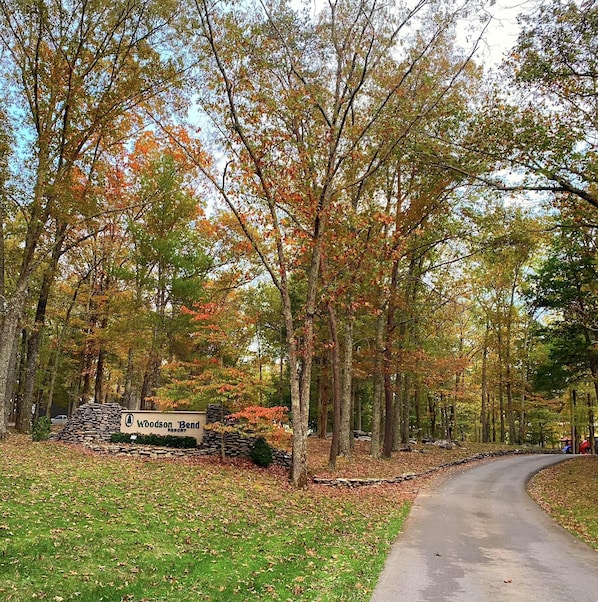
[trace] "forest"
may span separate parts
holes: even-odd
[[[485,0],[331,0],[316,2],[281,0],[0,0],[0,439],[7,436],[9,422],[26,434],[39,416],[69,413],[87,401],[119,403],[130,409],[203,409],[212,402],[237,410],[251,406],[287,406],[292,421],[293,483],[299,487],[307,481],[307,436],[332,434],[330,460],[350,454],[354,430],[372,432],[371,455],[387,457],[410,439],[436,438],[553,446],[574,430],[593,439],[598,378],[598,6],[595,1],[538,0],[518,20],[518,35],[499,61],[492,60],[487,35],[498,19]]]

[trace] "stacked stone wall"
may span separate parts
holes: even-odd
[[[137,444],[104,446],[99,444],[110,441],[112,434],[120,432],[122,408],[119,404],[104,404],[88,403],[79,407],[69,419],[61,431],[52,435],[52,439],[67,443],[84,444],[98,451],[152,457],[172,457],[206,455],[220,455],[222,451],[222,433],[206,429],[203,434],[203,440],[197,449],[177,450],[170,448],[139,446]],[[257,437],[233,432],[224,434],[224,455],[230,458],[249,457]],[[207,424],[224,421],[225,424],[234,424],[234,420],[226,420],[231,411],[218,405],[208,405],[206,415]],[[291,454],[283,450],[273,448],[273,463],[287,468],[291,468]]]
[[[113,455],[138,457],[152,459],[161,459],[184,458],[206,456],[205,452],[198,448],[186,448],[182,449],[166,447],[134,444],[123,444],[99,442],[92,442],[85,445],[94,452]]]
[[[227,416],[232,412],[223,406],[214,404],[209,404],[206,409],[206,424],[211,424],[217,422],[221,422],[226,420]]]
[[[221,455],[223,450],[223,444],[222,439],[224,434],[224,455],[231,458],[242,457],[249,457],[257,437],[245,434],[234,432],[228,432],[222,433],[214,430],[204,429],[203,438],[201,449],[204,453],[211,455]],[[218,422],[223,422],[226,424],[234,424],[234,422],[226,417],[231,413],[227,409],[217,405],[208,405],[206,416],[206,423],[211,424]],[[290,453],[276,448],[272,448],[273,458],[273,463],[290,469],[291,465],[292,457]]]
[[[68,443],[86,443],[94,441],[109,441],[113,433],[120,433],[122,407],[118,404],[104,404],[88,403],[79,407],[68,420],[62,430],[55,434],[51,438]]]

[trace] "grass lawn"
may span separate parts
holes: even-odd
[[[399,532],[422,479],[376,488],[349,489],[312,486],[306,491],[295,491],[288,485],[285,473],[273,469],[263,470],[244,462],[221,462],[211,459],[180,461],[151,461],[92,454],[80,448],[50,442],[32,443],[29,437],[15,435],[0,444],[0,600],[5,601],[171,602],[204,600],[217,601],[279,600],[318,601],[369,600],[390,545]],[[372,461],[367,455],[367,444],[358,444],[350,462],[341,458],[335,476],[387,477],[416,472],[482,451],[481,446],[443,450],[428,447],[424,453],[399,453],[390,461]],[[333,476],[327,469],[328,442],[310,440],[310,466],[319,476]],[[552,479],[542,490],[549,498],[553,489],[560,492],[567,487]],[[581,479],[597,466],[586,461],[581,470]],[[559,466],[573,468],[575,459]],[[591,501],[596,519],[596,494]]]
[[[588,456],[575,457],[545,470],[535,476],[530,482],[528,489],[531,495],[554,519],[574,534],[598,551],[598,456]]]
[[[349,491],[320,487],[298,492],[288,487],[286,476],[241,463],[147,461],[89,454],[80,449],[49,442],[33,443],[23,436],[14,436],[0,444],[0,601],[143,601],[368,600],[390,545],[399,532],[414,493],[413,485]]]

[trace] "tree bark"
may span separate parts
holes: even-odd
[[[436,403],[433,395],[428,393],[428,409],[430,428],[430,437],[434,440],[436,437]]]
[[[339,449],[339,454],[343,456],[348,456],[351,452],[353,439],[352,418],[352,382],[353,372],[352,368],[353,352],[353,335],[354,317],[350,311],[345,326],[345,342],[341,374],[342,374],[341,409],[341,423]]]
[[[411,402],[410,389],[411,391],[411,374],[406,371],[404,378],[404,386],[402,402],[402,423],[401,444],[408,444],[410,439],[410,424]]]
[[[129,348],[128,352],[123,397],[123,403],[125,407],[131,410],[138,410],[139,408],[133,397],[133,387],[134,365],[134,353],[132,348]]]
[[[588,428],[590,447],[589,451],[593,454],[597,453],[596,452],[595,437],[595,427],[594,410],[592,401],[590,393],[587,393],[588,420]]]
[[[56,239],[49,264],[44,272],[40,289],[33,328],[27,342],[27,359],[25,377],[24,393],[20,402],[23,406],[22,411],[18,411],[19,419],[16,425],[16,431],[23,433],[30,433],[32,428],[31,417],[36,391],[36,380],[38,368],[38,359],[44,331],[47,306],[51,289],[54,283],[58,264],[62,251],[66,229],[66,224],[58,228]]]
[[[489,400],[488,375],[488,347],[489,325],[490,324],[486,323],[482,354],[481,379],[481,411],[480,415],[481,431],[481,439],[482,443],[488,443],[490,440],[490,430],[488,404]]]
[[[336,459],[340,453],[340,439],[342,414],[341,401],[341,366],[339,348],[338,328],[336,314],[330,302],[327,305],[328,312],[331,346],[330,354],[331,356],[331,362],[333,410],[333,417],[332,438],[329,457],[329,468],[336,469]]]
[[[104,376],[106,352],[105,348],[102,345],[99,350],[96,366],[96,370],[94,390],[94,403],[100,404],[104,403]]]
[[[10,369],[14,364],[14,359],[18,345],[19,327],[21,317],[23,313],[26,299],[26,287],[21,286],[20,290],[13,296],[5,314],[0,335],[0,440],[6,438],[8,434],[8,425],[7,418],[12,402],[12,394],[14,387],[14,371]]]
[[[385,421],[383,451],[383,455],[386,459],[391,457],[395,441],[395,428],[397,417],[397,410],[392,383],[393,361],[393,352],[396,322],[396,299],[398,284],[398,279],[399,259],[395,258],[393,262],[391,280],[389,288],[389,302],[387,308],[387,313],[385,333],[385,341],[383,359],[384,390],[385,404]]]
[[[319,363],[318,388],[318,438],[323,439],[327,439],[329,404],[329,399],[328,374],[326,358],[324,356]]]
[[[376,325],[375,359],[373,389],[372,430],[372,435],[370,451],[370,455],[375,459],[379,458],[381,453],[382,423],[383,379],[384,328],[385,324],[384,312],[381,312],[377,318]]]

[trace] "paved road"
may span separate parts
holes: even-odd
[[[554,523],[525,492],[525,485],[530,476],[542,468],[571,457],[555,455],[531,455],[511,457],[483,464],[451,475],[433,489],[420,492],[400,536],[394,545],[370,602],[432,602],[436,601],[469,602],[532,602],[591,601],[598,600],[598,553]]]

